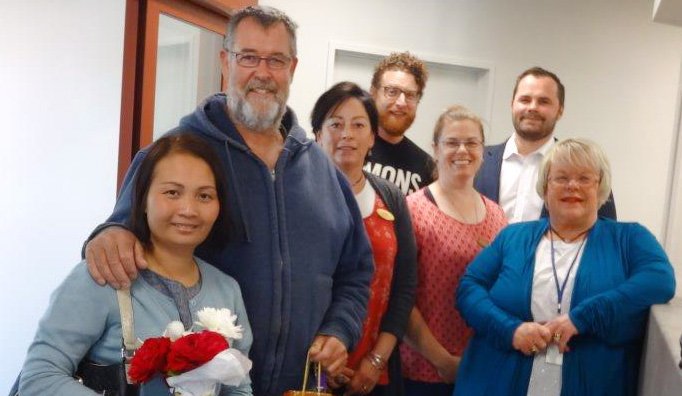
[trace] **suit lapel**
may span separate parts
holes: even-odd
[[[484,159],[483,163],[475,180],[475,186],[478,191],[493,201],[499,203],[500,174],[501,172],[502,158],[506,142],[497,145],[489,146],[485,147],[483,159]]]

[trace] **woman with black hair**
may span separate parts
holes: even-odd
[[[393,184],[362,170],[378,130],[378,116],[374,102],[369,94],[352,82],[340,82],[321,95],[315,105],[311,117],[313,130],[316,140],[346,177],[355,195],[373,251],[375,271],[370,287],[370,297],[361,339],[349,355],[348,362],[343,374],[330,379],[330,385],[349,394],[402,395],[402,381],[398,357],[394,352],[398,340],[402,338],[414,300],[414,290],[416,286],[416,247],[409,214],[402,193]]]
[[[205,307],[228,308],[237,318],[235,323],[243,328],[242,339],[230,340],[230,346],[247,355],[252,342],[251,332],[239,286],[235,280],[195,256],[194,251],[200,245],[206,243],[221,245],[226,243],[227,218],[223,200],[225,193],[225,179],[222,175],[220,161],[210,147],[199,137],[187,134],[173,134],[155,141],[137,172],[129,226],[141,242],[148,268],[130,286],[135,336],[141,340],[161,336],[170,321],[180,321],[188,331],[197,319],[197,312]],[[48,309],[41,321],[35,338],[29,349],[20,379],[20,394],[24,396],[48,394],[70,396],[98,394],[73,378],[80,363],[85,360],[100,365],[113,365],[121,362],[122,326],[116,290],[93,283],[84,261],[77,265],[52,295]],[[158,375],[140,388],[140,395],[169,395],[168,386]],[[247,376],[239,387],[222,386],[221,395],[251,395],[251,386]]]

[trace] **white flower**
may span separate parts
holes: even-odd
[[[199,367],[176,376],[168,377],[166,380],[169,386],[174,387],[176,392],[185,396],[193,396],[214,395],[210,391],[214,389],[216,383],[232,386],[238,386],[246,379],[253,364],[249,359],[236,349],[230,348],[219,353],[210,361]]]
[[[197,313],[198,319],[200,319],[194,323],[210,331],[216,332],[228,339],[242,339],[243,326],[235,324],[237,316],[232,314],[230,310],[226,308],[218,309],[209,307],[205,307]]]
[[[186,334],[184,326],[180,321],[171,321],[167,326],[163,334],[164,337],[168,337],[171,341],[175,341],[181,337]]]

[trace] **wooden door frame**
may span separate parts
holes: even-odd
[[[159,15],[162,13],[217,33],[224,36],[230,15],[236,10],[249,5],[258,4],[256,0],[126,0],[123,65],[118,165],[117,190],[120,188],[128,168],[138,150],[153,141],[153,124]]]

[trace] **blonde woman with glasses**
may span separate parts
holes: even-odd
[[[417,242],[418,254],[418,281],[416,305],[411,314],[407,332],[406,343],[400,348],[407,395],[451,395],[460,357],[471,333],[455,308],[454,294],[460,279],[469,263],[483,247],[489,243],[507,222],[502,210],[497,204],[479,194],[473,186],[474,178],[481,165],[484,140],[483,126],[480,118],[464,107],[454,106],[447,109],[438,119],[433,133],[433,147],[437,173],[436,181],[407,198]]]
[[[636,223],[622,223],[598,217],[598,210],[606,201],[611,189],[609,164],[602,150],[592,142],[582,139],[568,139],[555,144],[544,159],[539,171],[537,190],[544,200],[549,214],[548,218],[508,226],[473,262],[462,279],[457,295],[458,308],[475,333],[461,362],[455,395],[636,395],[638,370],[645,325],[651,305],[668,301],[675,293],[675,281],[671,265],[661,246],[647,229]]]

